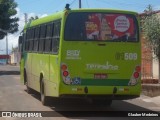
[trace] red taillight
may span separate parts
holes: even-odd
[[[138,72],[134,72],[134,76],[133,74],[134,78],[138,78],[139,77],[139,73]]]
[[[129,82],[128,85],[136,85],[138,82],[140,77],[141,71],[141,66],[137,65],[134,70],[134,72],[133,72]]]
[[[67,70],[67,66],[66,65],[62,65],[61,68],[63,71]]]
[[[68,66],[64,63],[62,63],[61,68],[61,73],[63,80],[64,83],[68,85],[72,83],[72,78],[71,80],[70,74],[68,68]]]
[[[69,75],[68,71],[64,71],[63,74],[64,77],[67,77]]]
[[[135,68],[136,72],[141,72],[141,67],[140,66],[136,66],[136,70]]]

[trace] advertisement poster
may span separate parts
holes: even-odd
[[[88,15],[88,19],[85,23],[87,38],[88,39],[105,40],[112,40],[117,39],[121,37],[125,36],[129,38],[130,37],[135,36],[134,29],[135,29],[134,25],[133,18],[129,17],[126,16],[128,15],[118,14],[105,14],[98,13],[94,14],[90,14]]]

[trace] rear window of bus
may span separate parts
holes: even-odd
[[[84,13],[70,13],[67,18],[65,26],[65,32],[64,36],[65,40],[70,41],[112,41],[119,42],[117,41],[137,42],[138,40],[138,23],[136,18],[134,15],[128,14],[108,13],[86,13],[82,12]]]

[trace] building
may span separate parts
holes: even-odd
[[[7,64],[10,57],[8,56],[10,55],[0,55],[0,64]]]
[[[18,48],[14,48],[13,50],[12,48],[12,53],[10,55],[10,64],[14,65],[18,65],[20,61],[20,54],[18,50]]]
[[[151,48],[147,43],[147,41],[143,34],[143,30],[141,33],[142,50],[142,79],[159,79],[159,64],[158,59],[154,59],[156,58]],[[160,10],[158,11],[154,11],[153,14],[158,14],[160,17]],[[142,17],[146,15],[146,13],[142,13],[141,15],[140,13],[140,17]],[[140,24],[143,25],[143,23]]]

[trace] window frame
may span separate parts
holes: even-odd
[[[47,53],[50,54],[55,54],[55,55],[59,53],[60,38],[61,34],[61,25],[62,19],[58,19],[47,23],[36,25],[38,26],[31,27],[26,29],[26,33],[25,46],[25,51],[32,52],[42,53],[47,54]],[[52,26],[51,29],[50,33],[47,36],[47,26],[51,26],[50,25]],[[33,43],[32,50],[29,49],[31,40],[33,40]],[[31,34],[32,29],[34,29],[34,37],[30,37],[33,36],[33,33]],[[55,51],[53,50],[55,46],[57,46],[57,51]],[[45,49],[47,48],[49,48],[45,46],[48,44],[50,45],[49,49]],[[36,40],[37,42],[37,48],[35,48]],[[58,39],[58,42],[57,43],[55,42],[56,40],[54,39]],[[54,46],[54,43],[56,43],[57,45]],[[47,41],[51,41],[49,42],[47,44]],[[41,34],[42,32],[43,34],[43,35]],[[58,22],[58,26],[57,24]],[[37,34],[38,32],[38,36]],[[43,45],[43,49],[42,47]]]
[[[62,24],[61,22],[62,22],[61,20],[63,19],[58,19],[58,20],[56,20],[53,22],[54,23],[54,28],[53,28],[54,30],[53,30],[53,37],[52,37],[52,54],[58,54],[59,53],[59,47],[60,47],[61,27],[63,26],[61,24]],[[56,43],[57,45],[54,46],[54,43]],[[55,41],[59,41],[57,43]],[[56,46],[57,48],[55,48]],[[56,49],[54,50],[54,48]],[[58,40],[55,40],[58,39]],[[57,27],[57,26],[59,26]],[[59,28],[57,29],[57,28]],[[58,31],[58,32],[57,32]]]

